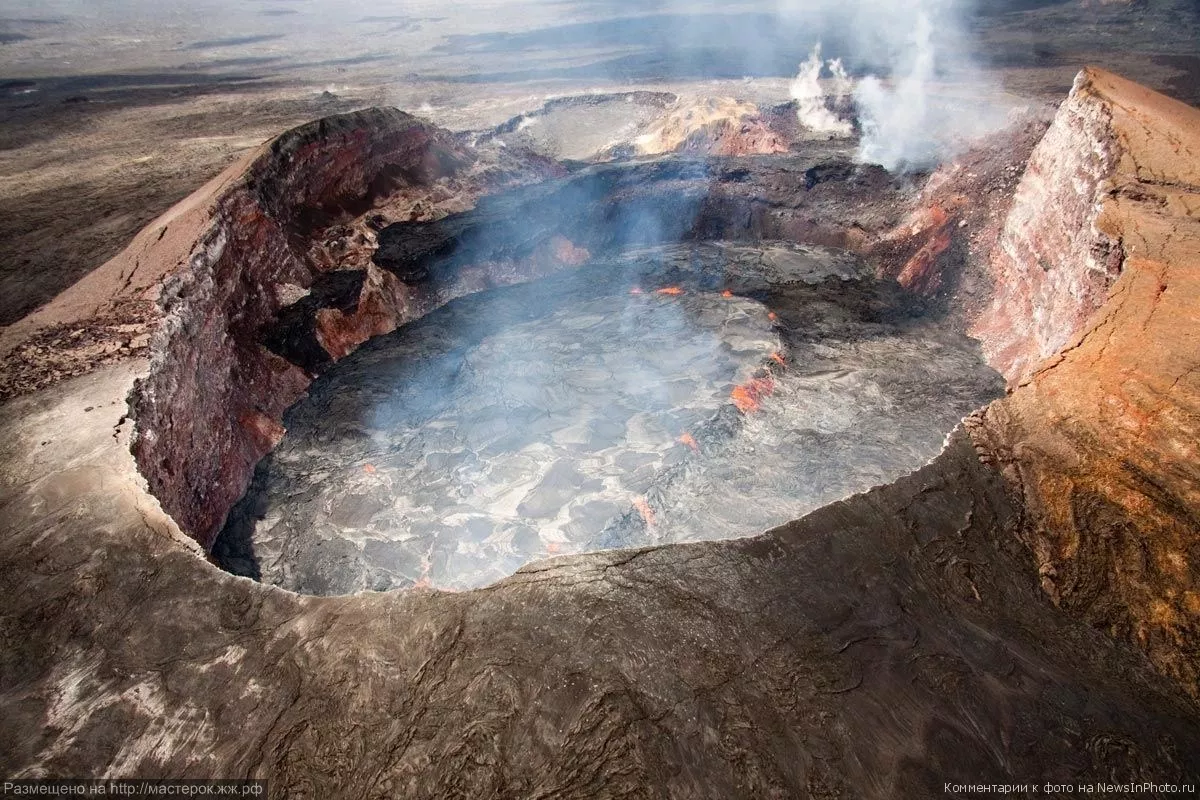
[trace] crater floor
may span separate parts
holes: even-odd
[[[754,535],[833,500],[909,473],[933,457],[959,418],[1000,393],[1002,384],[967,340],[902,312],[855,259],[837,251],[789,246],[690,245],[641,250],[561,277],[460,298],[332,367],[285,419],[289,432],[279,449],[259,467],[252,489],[235,510],[214,551],[226,569],[303,593],[332,594],[412,586],[469,589],[495,582],[537,558],[601,549]]]

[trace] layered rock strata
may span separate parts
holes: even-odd
[[[1115,188],[1115,174],[1122,156],[1128,157],[1119,132],[1130,113],[1097,88],[1095,74],[1084,72],[1031,157],[1012,202],[991,266],[996,283],[991,303],[971,328],[971,334],[982,340],[990,361],[1014,382],[1025,376],[1043,359],[1060,350],[1101,304],[1120,270],[1123,255],[1118,239],[1098,222],[1106,198]]]
[[[243,493],[255,463],[276,445],[284,433],[278,419],[306,388],[311,377],[303,370],[261,347],[258,330],[294,298],[310,290],[321,271],[307,256],[305,243],[354,205],[371,206],[375,197],[401,186],[427,187],[462,170],[470,159],[447,137],[400,113],[374,112],[316,123],[279,140],[250,165],[242,177],[213,200],[212,218],[187,256],[187,265],[168,276],[157,299],[162,315],[151,371],[136,387],[130,409],[138,424],[133,450],[155,496],[182,527],[207,546],[223,522],[226,509]],[[404,316],[404,288],[382,276],[370,276],[354,306],[370,316],[364,326],[375,333],[393,329]]]
[[[1200,313],[1200,112],[1107,73],[1093,70],[1082,73],[1052,132],[1042,144],[1016,196],[1004,242],[1021,244],[1004,248],[993,263],[998,301],[1009,305],[993,319],[984,314],[977,327],[999,332],[984,342],[1016,387],[1011,396],[986,408],[971,428],[983,454],[1010,480],[1025,511],[1020,535],[1034,553],[1043,588],[1066,611],[1142,648],[1160,670],[1200,696]],[[1034,356],[1053,346],[1058,352],[1038,362]],[[1020,308],[1033,311],[1022,326]]]

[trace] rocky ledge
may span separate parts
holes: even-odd
[[[0,590],[0,763],[8,775],[249,776],[269,779],[274,795],[293,797],[926,797],[945,794],[945,783],[1122,781],[1195,782],[1200,771],[1197,659],[1198,406],[1200,113],[1097,70],[1084,72],[1012,195],[1023,160],[984,172],[949,164],[917,195],[886,203],[886,177],[857,197],[829,197],[825,210],[854,210],[839,227],[813,212],[833,162],[805,164],[781,204],[763,187],[703,196],[714,208],[743,208],[746,232],[767,221],[796,242],[833,233],[913,291],[938,302],[956,323],[978,326],[1012,393],[973,416],[936,459],[917,473],[751,539],[572,556],[539,562],[488,588],[458,594],[416,591],[305,598],[217,571],[195,544],[227,510],[239,481],[210,482],[230,470],[241,477],[280,434],[273,421],[310,373],[261,345],[262,327],[305,298],[323,273],[359,264],[358,303],[313,307],[336,320],[355,320],[369,285],[380,299],[420,297],[421,283],[354,259],[366,248],[340,220],[432,220],[505,182],[554,174],[552,163],[487,166],[459,143],[398,114],[377,123],[390,137],[360,136],[362,116],[295,133],[150,227],[125,255],[4,336],[8,365],[38,363],[29,342],[86,328],[107,346],[103,325],[140,324],[106,297],[136,300],[156,338],[71,379],[9,400],[0,410]],[[1029,302],[1029,316],[987,314],[994,297]],[[350,327],[350,341],[403,320],[385,315]],[[557,241],[529,257],[570,264],[574,250]],[[364,210],[381,173],[397,200]],[[302,214],[272,205],[277,196],[308,197]],[[289,148],[335,136],[339,148]],[[213,400],[189,419],[187,398]],[[998,187],[972,204],[968,187]],[[309,159],[312,170],[275,173]]]

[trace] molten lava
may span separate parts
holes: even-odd
[[[750,413],[760,409],[762,399],[774,392],[775,385],[774,380],[768,376],[759,378],[755,378],[734,388],[731,392],[731,398],[735,406],[743,413]]]
[[[632,502],[634,506],[641,516],[647,526],[654,526],[656,522],[656,518],[655,513],[645,498],[639,497]]]
[[[771,354],[770,358],[778,364],[782,366],[786,364],[785,358],[780,352],[775,352]]]
[[[684,294],[684,290],[680,287],[676,286],[672,286],[666,287],[657,290],[656,293],[662,295],[676,296]]]
[[[721,296],[725,298],[732,298],[734,295],[732,291],[728,289],[723,291]]]
[[[689,433],[686,432],[678,437],[677,441],[682,444],[688,447],[698,454],[699,451],[699,447],[695,438]]]

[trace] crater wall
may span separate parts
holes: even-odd
[[[1014,383],[1029,374],[1041,360],[1057,352],[1104,301],[1121,268],[1122,250],[1113,231],[1105,229],[1100,220],[1104,199],[1113,191],[1124,152],[1113,118],[1121,113],[1096,85],[1096,73],[1083,71],[1041,142],[1034,150],[1015,193],[990,264],[993,281],[992,301],[975,320],[970,333],[982,341],[988,360]]]
[[[1143,649],[1159,669],[1200,695],[1200,295],[1200,111],[1110,74],[1091,69],[1083,73],[1021,184],[994,264],[997,291],[993,309],[978,321],[988,351],[1015,386],[1010,396],[989,406],[972,421],[972,433],[983,454],[1004,473],[1025,511],[1019,534],[1034,554],[1043,588],[1065,611]]]
[[[860,250],[903,218],[910,193],[902,181],[877,168],[857,168],[824,149],[809,156],[761,156],[740,162],[688,157],[640,163],[596,165],[566,176],[560,166],[529,156],[475,150],[398,112],[380,110],[336,117],[288,132],[215,196],[189,252],[161,280],[154,317],[159,320],[149,373],[132,392],[131,413],[137,423],[133,451],[153,492],[183,528],[208,549],[233,504],[244,493],[255,463],[278,444],[283,434],[282,413],[304,393],[316,371],[376,335],[386,333],[456,296],[574,268],[594,255],[636,245],[684,239],[776,239],[834,244]],[[153,241],[146,248],[160,262],[165,256]]]
[[[289,302],[308,291],[322,270],[308,256],[309,239],[351,207],[367,205],[386,188],[427,187],[459,170],[469,160],[447,136],[398,111],[373,110],[315,122],[278,139],[251,163],[243,176],[212,200],[211,223],[201,232],[183,264],[166,279],[158,299],[161,321],[152,346],[154,355],[148,375],[137,383],[130,400],[136,424],[133,450],[152,491],[182,527],[207,547],[220,528],[227,510],[246,489],[254,464],[277,444],[284,431],[278,420],[310,383],[310,374],[261,346],[261,332]],[[380,276],[372,323],[376,329],[391,329],[402,313],[405,297],[397,282]]]

